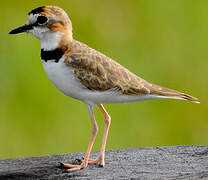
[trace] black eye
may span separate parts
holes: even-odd
[[[41,25],[47,22],[48,20],[48,18],[44,16],[38,16],[37,21],[37,23]]]

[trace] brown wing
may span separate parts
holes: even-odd
[[[146,95],[150,94],[154,95],[172,97],[177,97],[192,101],[196,101],[198,99],[187,94],[179,92],[178,91],[163,87],[150,83],[139,77],[134,74],[127,69],[116,62],[110,58],[80,42],[73,40],[68,57],[65,61],[66,64],[70,66],[74,69],[75,76],[80,80],[83,85],[89,89],[103,91],[115,88],[121,91],[121,93],[128,95]]]
[[[145,87],[146,81],[132,73],[128,70],[119,64],[103,54],[77,41],[73,40],[69,57],[65,61],[66,64],[72,66],[74,70],[75,75],[81,82],[85,86],[90,89],[102,91],[108,90],[114,88],[119,89],[123,94],[132,95],[149,94],[150,90]]]

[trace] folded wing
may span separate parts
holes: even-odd
[[[80,42],[73,40],[70,53],[69,53],[68,57],[65,61],[65,63],[73,68],[75,75],[85,87],[92,90],[103,91],[116,88],[118,90],[123,94],[128,95],[136,96],[153,95],[161,96],[174,97],[192,101],[196,101],[197,99],[189,95],[170,89],[163,87],[150,83],[143,79],[137,76],[121,65],[110,58]]]

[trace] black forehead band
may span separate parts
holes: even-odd
[[[29,12],[28,15],[33,14],[38,14],[44,11],[44,6],[40,7],[39,7]]]

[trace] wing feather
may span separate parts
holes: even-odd
[[[97,90],[100,91],[104,91],[116,88],[120,90],[122,94],[131,95],[136,95],[149,94],[150,90],[147,88],[145,86],[146,81],[139,77],[134,74],[127,69],[116,62],[110,58],[80,42],[74,40],[73,45],[72,43],[71,51],[68,57],[65,61],[66,64],[71,66],[74,70],[75,76],[80,80],[83,85],[89,89]]]
[[[103,91],[111,90],[116,89],[116,91],[126,95],[148,95],[164,96],[172,98],[174,97],[179,98],[186,100],[194,101],[194,102],[198,99],[196,98],[184,93],[157,85],[150,83],[143,79],[137,76],[121,65],[115,61],[101,53],[76,40],[73,40],[70,53],[69,53],[68,57],[65,61],[65,63],[73,68],[75,75],[85,87],[92,90]]]

